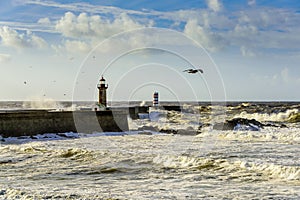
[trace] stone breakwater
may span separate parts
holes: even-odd
[[[128,130],[128,121],[127,119],[128,113],[121,110],[120,111],[116,110],[112,111],[111,110],[101,111],[59,111],[37,110],[27,110],[21,111],[4,111],[0,112],[0,135],[3,137],[9,137],[30,136],[39,134],[50,133],[79,132],[89,133],[96,132],[119,132]]]

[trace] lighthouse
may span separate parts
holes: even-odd
[[[156,107],[160,104],[159,103],[158,96],[159,96],[158,92],[154,92],[153,97],[153,106]]]
[[[107,100],[106,91],[108,87],[108,86],[105,82],[105,78],[104,80],[103,75],[100,80],[100,82],[97,86],[99,91],[99,101],[98,99],[99,106],[103,106],[106,107],[107,105]]]

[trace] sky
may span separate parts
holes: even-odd
[[[108,101],[129,100],[151,100],[154,90],[160,93],[160,100],[190,101],[299,101],[300,75],[300,1],[290,0],[242,0],[238,1],[220,0],[175,0],[171,1],[143,0],[82,1],[60,0],[5,0],[0,2],[0,67],[1,73],[0,100],[38,100],[42,99],[65,100],[97,100],[97,84],[103,74],[108,85]],[[189,74],[182,71],[189,68],[202,68],[205,73]]]

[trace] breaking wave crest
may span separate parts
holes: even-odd
[[[55,149],[50,148],[46,145],[42,143],[36,142],[32,143],[30,143],[19,145],[6,145],[2,147],[0,147],[0,152],[2,155],[15,153],[14,160],[13,162],[25,160],[20,158],[25,158],[34,156],[38,156],[45,157],[46,154],[49,159],[55,159],[60,158],[76,160],[81,161],[93,160],[95,156],[95,152],[89,150],[78,148]]]
[[[166,168],[176,168],[195,169],[208,169],[217,167],[221,162],[225,162],[223,161],[219,161],[207,158],[200,158],[185,156],[181,156],[163,155],[157,155],[153,160],[153,161],[155,164],[159,164]]]
[[[291,180],[299,181],[300,179],[300,166],[285,166],[266,163],[262,163],[248,162],[239,161],[235,163],[235,164],[239,166],[243,169],[247,169],[245,170],[260,172],[272,178],[283,179],[287,181],[293,181]]]
[[[300,113],[296,112],[298,113],[293,113],[289,116],[288,121],[288,122],[295,123],[300,122]]]
[[[241,113],[234,116],[234,118],[241,118],[254,119],[258,121],[264,122],[268,121],[277,122],[284,122],[289,120],[292,116],[297,115],[298,115],[299,111],[298,109],[289,109],[284,112],[272,113],[248,113],[245,111],[241,112]]]
[[[236,140],[245,141],[277,141],[289,143],[300,143],[300,135],[299,128],[283,128],[279,129],[275,128],[266,128],[259,131],[230,131],[214,132],[216,133],[213,133],[218,135],[218,139]]]
[[[272,163],[260,163],[250,162],[239,160],[235,161],[231,161],[224,159],[202,158],[187,156],[158,155],[153,159],[153,163],[161,165],[165,168],[187,170],[192,170],[209,171],[209,173],[227,172],[228,176],[227,178],[230,179],[233,177],[243,177],[247,174],[248,177],[250,172],[254,178],[261,179],[261,174],[263,174],[265,179],[276,179],[286,181],[300,181],[300,166],[290,166],[276,165]]]

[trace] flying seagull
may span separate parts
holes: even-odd
[[[185,72],[194,74],[198,72],[204,73],[203,72],[203,70],[201,69],[187,69],[182,72]]]

